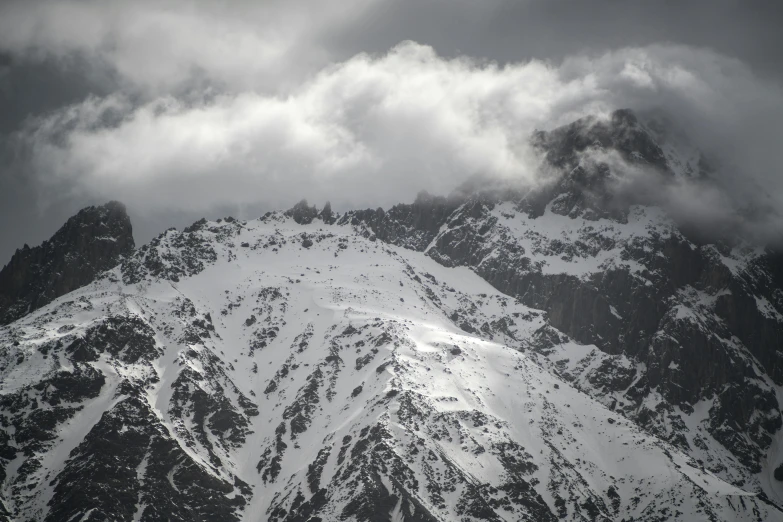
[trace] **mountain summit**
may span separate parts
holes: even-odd
[[[48,240],[39,246],[31,248],[26,245],[16,251],[9,263],[0,272],[0,324],[6,324],[49,303],[53,300],[92,281],[97,274],[116,265],[122,257],[130,254],[134,248],[131,223],[123,203],[113,201],[101,206],[87,207],[71,218]]]

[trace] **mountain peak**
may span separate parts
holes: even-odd
[[[6,324],[93,280],[97,274],[117,264],[122,256],[130,254],[134,248],[131,222],[124,205],[117,201],[111,201],[103,205],[86,207],[70,218],[52,237],[36,247],[25,246],[17,250],[10,261],[0,272],[0,324]]]
[[[651,133],[642,125],[634,112],[629,109],[615,110],[608,118],[588,116],[548,132],[540,131],[535,133],[533,139],[534,145],[544,153],[547,161],[557,168],[575,168],[579,163],[579,156],[590,149],[615,150],[627,161],[635,163],[642,161],[663,171],[670,170],[663,152]]]

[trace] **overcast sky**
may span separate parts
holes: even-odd
[[[619,107],[668,109],[702,147],[731,152],[733,180],[764,195],[763,205],[783,210],[783,183],[776,151],[783,142],[783,3],[778,0],[659,0],[268,0],[260,1],[123,0],[3,1],[0,5],[0,163],[0,266],[24,243],[39,244],[82,206],[118,198],[128,206],[139,244],[171,225],[181,227],[202,216],[238,215],[252,218],[271,208],[287,208],[303,197],[319,205],[328,199],[338,208],[385,206],[411,200],[420,189],[444,194],[475,173],[534,183],[526,137],[535,128],[551,128],[585,114],[600,114]]]

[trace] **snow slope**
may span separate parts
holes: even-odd
[[[720,479],[673,446],[654,437],[559,375],[568,369],[529,349],[531,339],[553,330],[545,314],[499,292],[467,267],[447,268],[426,255],[361,236],[352,226],[300,225],[277,213],[255,221],[200,222],[184,232],[168,231],[128,263],[1,330],[0,413],[7,436],[3,441],[4,475],[0,494],[11,520],[208,520],[783,520],[783,514],[772,505]],[[557,349],[581,360],[596,349],[565,340]],[[80,393],[67,394],[56,382],[78,378]],[[550,270],[571,270],[571,265],[546,262]],[[31,419],[42,413],[40,424],[34,430]],[[108,502],[104,492],[116,492]]]

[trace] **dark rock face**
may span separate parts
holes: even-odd
[[[333,224],[336,220],[336,218],[333,212],[331,206],[331,202],[327,201],[318,216],[324,223],[329,225]]]
[[[367,228],[363,234],[367,237],[375,236],[382,241],[391,243],[415,250],[424,250],[437,234],[441,226],[463,200],[458,197],[448,198],[432,196],[425,192],[421,192],[413,204],[399,204],[386,211],[380,208],[354,211],[346,213],[337,224],[351,224],[355,226],[363,226]]]
[[[154,331],[144,322],[133,316],[123,317],[108,317],[105,322],[96,327],[89,330],[83,338],[78,338],[65,349],[71,359],[80,362],[98,361],[99,353],[104,352],[108,353],[125,363],[132,364],[140,360],[151,361],[158,357],[160,353],[154,343]]]
[[[626,108],[614,112],[608,120],[601,120],[594,117],[586,117],[547,133],[539,130],[534,136],[533,143],[544,151],[546,161],[556,167],[563,168],[572,168],[579,163],[579,154],[590,148],[618,151],[626,160],[647,162],[663,171],[669,170],[664,153],[650,134],[643,129],[634,113]]]
[[[292,208],[286,211],[284,215],[292,217],[297,224],[310,224],[319,215],[315,206],[309,207],[306,199],[303,199]],[[329,207],[329,213],[331,213],[331,207]]]
[[[643,193],[623,194],[613,183],[611,161],[619,161],[627,165],[645,169],[648,176],[655,176],[661,179],[651,180],[653,184],[663,183],[672,176],[672,171],[661,148],[630,110],[619,110],[614,112],[608,120],[586,117],[549,132],[537,131],[533,137],[533,146],[541,152],[545,162],[555,173],[550,184],[536,190],[521,201],[522,209],[534,216],[540,215],[546,205],[552,202],[551,211],[564,216],[579,217],[592,220],[607,218],[624,221],[629,203],[646,203]]]
[[[8,264],[0,272],[0,324],[7,324],[65,294],[89,283],[101,272],[117,265],[123,257],[132,254],[134,247],[131,223],[123,204],[114,201],[98,207],[87,207],[71,218],[51,238],[37,247],[18,249]]]
[[[0,462],[0,479],[7,480],[6,471],[8,464],[16,458],[25,458],[24,462],[8,485],[11,496],[21,497],[28,489],[37,485],[40,478],[37,474],[47,453],[58,438],[58,427],[79,413],[82,408],[80,402],[96,398],[105,385],[105,376],[90,366],[76,362],[72,372],[62,371],[53,372],[46,378],[12,393],[0,396]],[[62,351],[60,347],[50,347],[52,355]],[[12,431],[16,434],[12,437],[8,435]]]
[[[250,416],[259,415],[256,406],[236,388],[226,374],[220,361],[202,342],[215,332],[209,314],[198,315],[191,302],[179,300],[173,303],[172,318],[181,320],[192,348],[181,356],[183,366],[193,360],[204,372],[198,375],[186,368],[172,384],[171,415],[193,419],[192,432],[182,428],[173,433],[150,404],[148,393],[161,379],[155,364],[163,353],[155,337],[160,334],[139,315],[131,313],[102,318],[91,325],[58,330],[64,336],[41,343],[36,350],[43,359],[30,370],[41,372],[38,380],[0,394],[0,479],[5,482],[6,506],[12,506],[11,520],[179,520],[237,520],[251,493],[249,485],[219,467],[223,465],[216,453],[243,444]],[[18,365],[35,356],[24,343],[0,342],[3,370],[13,360]],[[64,443],[63,430],[70,422],[71,429],[87,426],[77,446],[65,453],[59,446]],[[51,500],[44,508],[27,493],[33,488],[53,487]],[[57,309],[68,316],[90,309],[86,300],[65,302]],[[185,448],[201,447],[209,458],[210,469],[190,455]],[[92,422],[85,415],[95,401],[109,406]],[[46,460],[60,450],[64,462],[58,472]],[[8,464],[16,459],[22,459],[18,469]],[[23,511],[36,514],[30,518],[20,518]],[[111,372],[101,362],[110,361],[114,368]],[[217,391],[214,395],[205,393],[202,387]]]
[[[133,520],[139,504],[143,507],[139,520],[167,520],[171,521],[212,520],[239,521],[236,511],[247,503],[241,495],[228,500],[227,495],[233,492],[233,485],[213,476],[193,462],[177,443],[172,439],[146,403],[128,388],[132,395],[105,413],[79,446],[72,452],[63,472],[57,478],[47,520],[52,522],[80,518],[84,520]]]

